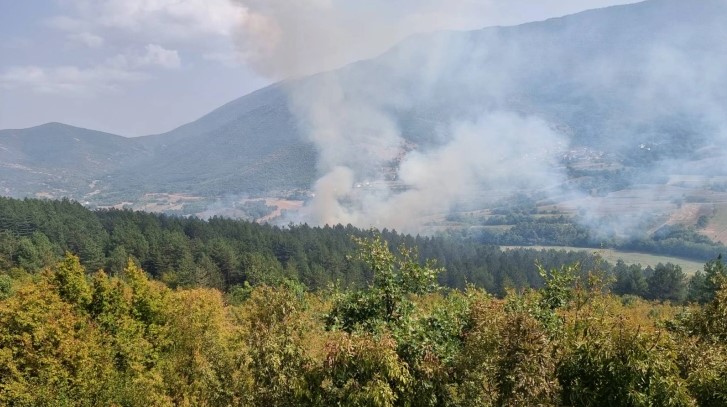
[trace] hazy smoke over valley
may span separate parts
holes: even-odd
[[[314,196],[304,211],[305,221],[316,223],[344,223],[415,230],[432,215],[480,207],[521,190],[538,191],[540,198],[560,203],[596,227],[629,234],[648,215],[653,215],[653,205],[639,205],[642,200],[660,201],[666,213],[690,192],[672,180],[671,175],[698,175],[708,182],[721,182],[723,147],[727,134],[724,111],[727,105],[724,16],[727,5],[711,0],[692,11],[687,1],[654,0],[636,6],[621,16],[622,6],[596,13],[509,28],[496,28],[467,32],[440,32],[413,35],[386,52],[386,48],[410,34],[437,31],[447,24],[436,19],[438,7],[456,7],[459,2],[405,1],[401,9],[376,1],[359,5],[333,0],[237,0],[247,10],[239,28],[238,45],[241,57],[269,78],[284,79],[290,107],[304,135],[317,147],[319,179],[314,186]],[[641,184],[647,196],[613,196],[614,189],[582,186],[595,169],[628,185]],[[342,65],[354,55],[377,55],[382,56],[304,79],[293,78]]]

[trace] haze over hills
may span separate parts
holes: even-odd
[[[127,167],[146,158],[146,149],[138,140],[57,123],[50,123],[31,128],[0,130],[0,188],[4,195],[16,197],[39,195],[49,197],[69,196],[78,199],[96,190],[94,186],[102,180],[106,183],[106,177],[110,174]]]
[[[143,180],[158,189],[163,188],[165,192],[186,192],[205,195],[238,194],[255,194],[299,188],[309,188],[315,176],[314,164],[316,159],[312,146],[305,142],[299,134],[295,119],[288,109],[286,95],[279,85],[273,85],[231,102],[198,120],[164,134],[140,138],[141,142],[157,157],[129,172],[130,182],[135,179]]]
[[[315,222],[349,222],[360,224],[395,221],[406,227],[428,214],[481,206],[482,190],[547,189],[545,199],[588,205],[578,193],[605,195],[639,184],[668,185],[670,174],[705,176],[703,183],[720,183],[724,170],[713,164],[721,161],[727,128],[722,114],[727,106],[726,41],[727,2],[721,1],[652,0],[511,27],[495,27],[469,32],[440,32],[412,37],[377,58],[356,63],[334,71],[272,85],[234,101],[189,124],[163,134],[129,139],[56,124],[0,132],[0,147],[5,195],[66,196],[103,205],[133,200],[145,193],[181,193],[203,197],[238,196],[287,197],[315,193],[313,216]],[[689,192],[675,190],[661,198],[666,201]],[[413,219],[402,220],[401,212],[410,213]]]

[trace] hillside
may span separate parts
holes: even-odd
[[[102,191],[119,187],[110,177],[112,173],[131,166],[147,156],[146,149],[138,140],[57,123],[49,123],[37,127],[15,130],[0,130],[0,185],[3,195],[18,197],[27,196],[70,196],[80,200],[86,197],[90,199]]]
[[[714,147],[720,128],[712,115],[724,98],[725,76],[699,69],[727,50],[721,23],[727,15],[727,7],[720,1],[704,1],[695,4],[671,0],[653,0],[638,4],[612,7],[514,27],[495,27],[469,32],[442,32],[413,37],[377,58],[352,64],[339,70],[268,87],[234,101],[196,121],[164,134],[144,138],[144,144],[155,149],[154,159],[138,167],[134,177],[143,178],[149,187],[201,194],[237,193],[275,191],[311,186],[317,175],[317,150],[310,142],[320,130],[309,122],[309,107],[339,109],[342,115],[356,115],[359,111],[320,101],[332,87],[342,95],[341,103],[372,110],[392,120],[403,139],[421,151],[433,150],[451,140],[451,130],[457,123],[473,121],[487,111],[510,111],[542,118],[568,138],[563,150],[588,147],[598,154],[606,154],[613,168],[659,168],[666,162],[685,160],[681,172],[720,172],[715,168],[697,164],[722,153]],[[358,154],[344,159],[361,168],[367,165]],[[345,122],[338,126],[341,132],[355,132],[357,124]],[[381,131],[374,122],[370,131]],[[638,175],[648,179],[649,170]]]
[[[225,193],[251,194],[295,188],[308,188],[315,176],[314,164],[316,159],[314,148],[299,136],[295,119],[287,108],[286,96],[279,85],[274,85],[234,101],[193,122],[164,134],[140,138],[141,143],[153,152],[153,158],[121,175],[128,178],[130,183],[139,181],[145,183],[158,192],[186,192],[203,195],[217,195]]]

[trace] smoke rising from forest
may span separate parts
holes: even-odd
[[[644,183],[673,174],[719,175],[723,170],[708,165],[721,159],[727,132],[723,114],[727,99],[724,54],[725,28],[713,11],[726,11],[717,1],[694,15],[700,27],[696,34],[675,0],[653,0],[633,8],[625,18],[619,17],[620,7],[610,9],[594,23],[587,12],[582,18],[527,25],[511,29],[491,29],[469,32],[441,32],[411,36],[377,58],[304,79],[285,81],[290,107],[306,137],[318,147],[320,177],[303,220],[314,223],[338,223],[416,230],[429,215],[446,212],[482,201],[493,200],[521,190],[537,190],[548,199],[569,202],[592,227],[631,234],[653,210],[639,205],[603,224],[604,200],[568,182],[563,156],[574,148],[613,152],[619,162],[635,163],[641,169],[623,182]],[[237,0],[248,10],[238,37],[239,53],[259,72],[271,78],[286,79],[337,67],[350,60],[351,48],[373,56],[412,33],[435,31],[443,27],[435,18],[440,2],[406,2],[417,18],[403,19],[376,1],[365,6],[344,6],[336,0],[275,1]],[[666,201],[679,199],[685,192],[677,188],[661,189],[652,195]],[[686,137],[693,154],[670,150],[669,141],[680,142]],[[587,37],[592,33],[603,35],[609,42]],[[599,53],[594,44],[607,50]],[[637,33],[623,32],[625,26]]]

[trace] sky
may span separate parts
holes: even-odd
[[[230,101],[278,80],[332,69],[357,60],[373,57],[412,34],[446,29],[465,30],[497,25],[511,25],[565,15],[588,9],[637,2],[632,0],[241,0],[0,0],[0,129],[30,127],[49,122],[58,122],[131,137],[161,133],[196,119]],[[273,67],[265,62],[277,60]]]

